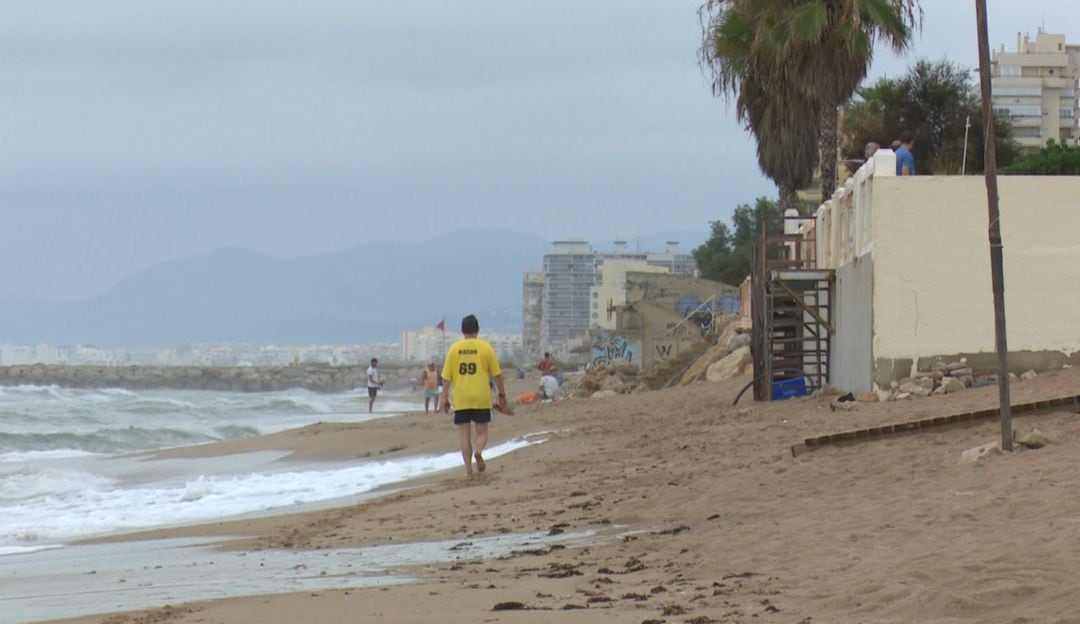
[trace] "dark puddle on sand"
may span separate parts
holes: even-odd
[[[81,545],[0,557],[0,624],[18,624],[94,614],[145,609],[195,601],[240,596],[408,583],[413,579],[398,572],[401,568],[462,560],[491,559],[519,550],[535,549],[556,544],[571,547],[607,541],[617,536],[618,530],[610,528],[558,534],[515,534],[408,544],[388,544],[355,549],[232,551],[217,550],[213,546],[230,538],[188,538]]]

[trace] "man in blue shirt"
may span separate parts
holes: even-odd
[[[914,139],[911,131],[904,131],[900,137],[900,147],[896,149],[896,176],[906,176],[915,175],[915,164],[914,157],[911,150],[914,144]]]

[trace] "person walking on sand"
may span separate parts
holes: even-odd
[[[378,362],[377,358],[371,358],[370,365],[367,371],[367,386],[369,401],[369,413],[372,413],[375,399],[379,390],[383,386],[383,381],[380,376],[377,367]]]
[[[461,330],[464,337],[450,345],[442,372],[444,391],[440,396],[440,410],[447,410],[452,396],[454,412],[454,423],[458,428],[461,451],[468,478],[473,478],[472,462],[475,457],[477,471],[482,474],[487,467],[482,455],[486,446],[493,402],[489,384],[493,379],[498,391],[498,408],[505,413],[508,409],[502,372],[493,347],[488,342],[478,338],[479,326],[477,318],[470,314],[462,319]],[[472,423],[476,424],[475,446],[472,441]]]
[[[439,375],[432,360],[422,372],[421,377],[421,381],[424,397],[425,413],[429,413],[432,401],[434,406],[438,411],[439,383]]]

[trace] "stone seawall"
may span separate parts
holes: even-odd
[[[195,366],[79,366],[34,364],[24,365],[0,366],[0,386],[29,385],[53,385],[76,388],[110,388],[139,389],[162,388],[250,392],[283,390],[293,388],[302,388],[317,392],[341,392],[366,386],[366,366],[359,365],[345,366],[315,365],[244,367]],[[380,366],[380,372],[389,386],[407,384],[412,369],[384,369]]]

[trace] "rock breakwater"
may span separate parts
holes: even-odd
[[[232,367],[222,366],[139,366],[55,365],[23,365],[0,366],[0,386],[31,385],[52,385],[75,388],[105,388],[144,389],[158,388],[253,392],[302,388],[317,392],[340,392],[366,386],[366,365],[337,366],[313,364],[291,366]],[[379,368],[389,385],[402,380],[401,376],[405,371]]]

